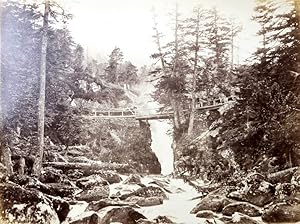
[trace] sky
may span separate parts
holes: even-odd
[[[74,18],[70,21],[69,26],[75,40],[82,45],[90,56],[98,58],[107,59],[114,47],[119,47],[123,52],[125,60],[129,60],[135,65],[140,66],[153,63],[149,56],[156,51],[156,46],[152,37],[154,33],[153,28],[153,22],[151,8],[154,7],[158,16],[157,20],[159,24],[160,31],[165,34],[169,34],[171,29],[169,13],[175,8],[176,0],[62,0],[65,8],[73,14]],[[177,0],[181,13],[187,15],[196,5],[209,6],[215,6],[223,13],[227,16],[232,17],[244,27],[236,41],[236,45],[240,46],[238,50],[236,48],[236,63],[238,56],[240,62],[251,55],[258,44],[258,40],[255,36],[258,28],[257,24],[250,19],[253,13],[254,0]]]

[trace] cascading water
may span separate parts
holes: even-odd
[[[173,164],[174,160],[173,151],[171,147],[172,141],[172,137],[168,132],[173,129],[172,128],[171,124],[166,120],[153,120],[149,121],[151,131],[152,139],[152,144],[151,146],[152,150],[156,155],[161,165],[161,172],[163,175],[167,175],[172,173],[173,171]]]

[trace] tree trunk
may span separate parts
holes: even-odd
[[[191,101],[192,99],[191,106],[191,111],[189,121],[188,131],[188,135],[191,135],[193,131],[195,115],[196,111],[196,95],[195,97],[196,91],[197,72],[198,59],[199,43],[199,29],[200,15],[200,11],[198,7],[197,11],[197,15],[195,35],[196,35],[195,44],[195,53],[194,58],[195,56],[194,62],[193,75],[192,86]]]
[[[46,62],[47,50],[48,38],[47,34],[48,30],[49,5],[49,0],[45,0],[45,8],[43,22],[42,38],[41,45],[41,52],[40,73],[40,89],[39,93],[38,112],[38,153],[36,158],[35,159],[33,170],[33,173],[38,176],[39,175],[42,168],[42,164],[44,149],[44,140],[45,106],[45,98],[46,76]]]

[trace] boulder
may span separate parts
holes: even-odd
[[[17,223],[32,223],[55,224],[59,224],[60,222],[59,218],[53,207],[52,202],[45,197],[39,192],[35,190],[29,190],[15,184],[11,183],[0,184],[0,196],[1,200],[0,207],[1,215],[0,219],[4,222]]]
[[[281,201],[290,197],[296,193],[296,185],[289,183],[280,183],[276,185],[275,190],[275,195],[276,199],[280,200]]]
[[[300,221],[300,204],[296,202],[292,203],[285,202],[281,202],[272,205],[265,209],[262,215],[262,220],[266,222],[279,223],[292,223]]]
[[[298,169],[298,167],[293,167],[284,170],[269,174],[267,177],[269,182],[274,184],[277,183],[287,183],[291,182],[291,180],[294,174]]]
[[[79,179],[83,177],[84,173],[82,170],[78,169],[74,169],[72,170],[68,170],[66,173],[66,174],[68,177],[69,178],[73,180],[75,180]]]
[[[58,183],[62,181],[63,179],[63,175],[61,170],[55,169],[51,167],[45,167],[41,173],[39,180],[44,183]]]
[[[114,199],[105,198],[98,201],[94,201],[90,202],[87,208],[87,210],[97,211],[103,208],[110,206],[125,206],[138,207],[134,205],[136,204],[135,203],[127,202],[122,201]]]
[[[100,176],[96,174],[81,178],[76,181],[76,185],[80,188],[84,190],[86,190],[99,186],[108,185],[108,182]]]
[[[92,188],[85,190],[84,190],[75,197],[79,200],[80,200],[88,202],[94,201],[98,201],[102,199],[110,197],[109,196],[109,186],[107,185],[104,185],[100,186],[96,186]]]
[[[109,224],[115,222],[117,222],[129,224],[137,224],[139,219],[146,219],[146,217],[133,209],[134,208],[128,207],[106,207],[98,212],[101,216],[101,224]]]
[[[129,175],[127,179],[122,183],[126,184],[141,184],[141,177],[137,174],[133,174]]]
[[[121,183],[123,184],[111,185],[110,186],[110,197],[113,198],[120,198],[124,195],[126,195],[132,193],[141,188],[142,188],[142,186],[137,184],[125,184]]]
[[[243,183],[243,187],[240,189],[236,191],[234,191],[228,194],[228,197],[236,200],[245,201],[258,206],[262,207],[272,201],[275,193],[275,188],[271,183],[264,181],[264,177],[260,174],[256,173],[252,174],[250,174]]]
[[[99,170],[95,173],[104,179],[108,181],[109,184],[118,183],[122,181],[122,178],[117,173],[112,171],[107,171]]]
[[[167,196],[165,192],[159,187],[151,186],[146,186],[148,187],[143,187],[131,193],[123,195],[120,197],[123,201],[124,200],[129,197],[134,196],[139,196],[147,198],[148,197],[162,197],[163,199],[167,199]]]
[[[146,197],[148,198],[137,196],[132,196],[128,198],[124,201],[128,202],[132,202],[138,205],[143,207],[159,205],[163,203],[163,198],[161,197]]]
[[[47,193],[54,196],[59,196],[63,198],[64,197],[73,197],[79,189],[75,186],[72,186],[68,184],[58,183],[48,183],[47,186],[49,190]]]
[[[75,217],[67,222],[69,223],[67,224],[100,224],[101,219],[96,212],[88,211],[90,212],[84,212],[84,213],[80,215]]]
[[[262,212],[261,213],[261,208],[259,207],[246,202],[237,202],[229,204],[223,208],[222,213],[223,215],[230,216],[237,212],[247,215],[251,217],[260,216]]]
[[[232,219],[229,221],[224,222],[227,224],[259,224],[262,222],[257,221],[253,218],[243,214],[237,212],[232,215]]]
[[[57,214],[60,221],[61,222],[63,222],[67,217],[70,211],[70,207],[69,203],[65,200],[58,197],[48,196],[46,197],[52,202],[53,206],[54,209]]]
[[[199,211],[196,215],[196,217],[200,218],[204,218],[209,219],[217,218],[220,216],[214,212],[213,212],[209,210],[201,210],[203,211]]]
[[[152,220],[156,221],[154,222],[157,223],[170,223],[170,224],[174,223],[169,217],[165,216],[158,216]]]
[[[227,198],[223,195],[213,194],[211,193],[206,196],[192,209],[191,213],[194,214],[198,213],[199,211],[206,210],[210,210],[214,212],[221,212],[224,207],[229,204],[233,202],[233,200]]]
[[[300,166],[293,175],[291,179],[291,184],[292,184],[299,188],[300,186]]]

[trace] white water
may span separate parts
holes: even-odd
[[[149,121],[151,132],[152,138],[152,142],[151,146],[152,150],[156,155],[161,165],[161,172],[163,175],[167,175],[172,173],[173,171],[173,166],[174,158],[173,151],[171,147],[172,141],[172,136],[167,132],[172,129],[171,125],[168,121],[164,120],[151,120],[153,121]]]
[[[167,193],[169,200],[164,200],[163,204],[156,206],[147,207],[143,207],[136,209],[149,219],[153,219],[159,216],[166,216],[170,218],[174,222],[178,224],[195,224],[204,223],[202,219],[197,218],[195,214],[190,214],[190,212],[193,208],[199,201],[197,200],[190,200],[199,195],[195,189],[181,179],[174,179],[170,178],[169,180],[168,189],[173,193]],[[143,178],[142,182],[147,185],[146,182],[147,177]],[[160,178],[164,181],[164,176]],[[160,179],[159,177],[155,179]]]

